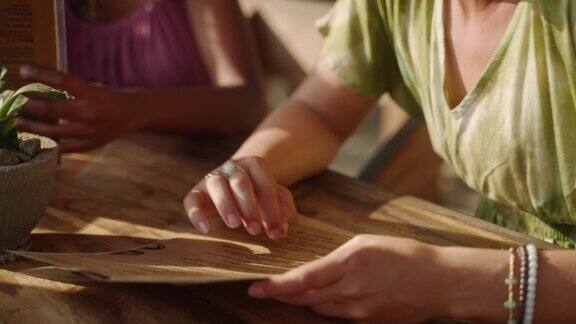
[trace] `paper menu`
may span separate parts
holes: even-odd
[[[18,255],[46,263],[58,268],[81,275],[88,280],[119,283],[155,283],[194,284],[262,279],[281,273],[326,255],[353,237],[353,234],[310,219],[302,217],[299,223],[291,230],[288,239],[273,241],[263,236],[253,237],[239,230],[230,230],[228,237],[199,236],[195,238],[178,238],[154,242],[134,249],[104,253],[74,254],[26,252],[16,252]],[[33,270],[26,273],[58,281],[60,276],[54,272]]]

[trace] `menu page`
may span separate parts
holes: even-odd
[[[158,241],[133,249],[105,253],[75,254],[24,252],[14,252],[21,256],[47,263],[51,265],[83,276],[92,280],[120,283],[169,283],[192,284],[218,282],[261,279],[285,272],[298,266],[326,255],[353,237],[353,234],[302,216],[299,222],[285,239],[274,241],[262,236],[255,237],[238,230],[230,230],[218,236],[199,236]],[[58,280],[58,276],[48,279]]]
[[[0,5],[0,64],[9,66],[8,81],[17,80],[18,67],[23,64],[32,64],[60,70],[66,70],[66,51],[65,14],[64,0],[1,0]]]

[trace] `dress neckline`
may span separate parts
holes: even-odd
[[[500,64],[503,56],[508,48],[513,35],[520,19],[520,14],[522,10],[523,2],[519,1],[509,22],[505,32],[500,41],[489,62],[486,66],[479,79],[472,89],[468,92],[456,106],[451,107],[447,97],[446,80],[446,56],[445,25],[445,0],[438,0],[434,10],[436,24],[435,29],[438,33],[436,38],[439,42],[438,46],[440,55],[439,59],[441,78],[440,77],[442,93],[441,94],[444,105],[456,118],[463,116],[470,106],[479,96],[484,90]]]
[[[122,29],[126,26],[132,25],[135,21],[139,20],[146,15],[151,11],[152,11],[158,0],[150,0],[140,5],[131,12],[124,17],[114,20],[101,22],[85,20],[79,17],[78,16],[70,5],[68,5],[67,9],[69,13],[68,18],[72,20],[77,25],[89,28],[93,30],[109,31],[118,29]]]

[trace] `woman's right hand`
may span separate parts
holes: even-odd
[[[215,216],[220,217],[229,228],[238,228],[242,226],[252,235],[258,235],[264,230],[270,239],[279,239],[286,236],[291,223],[295,222],[297,213],[292,195],[287,188],[277,183],[269,169],[259,157],[250,157],[236,160],[229,160],[220,167],[211,172],[187,194],[184,200],[184,207],[191,222],[201,233],[209,233],[211,225],[211,219]]]

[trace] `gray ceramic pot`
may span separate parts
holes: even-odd
[[[58,156],[57,144],[49,139],[24,133],[23,138],[31,138],[36,137],[41,139],[43,151],[34,158],[28,162],[14,166],[0,167],[0,264],[13,259],[13,257],[6,253],[6,250],[14,250],[22,248],[29,244],[30,233],[44,214],[50,199],[54,175],[57,166]]]

